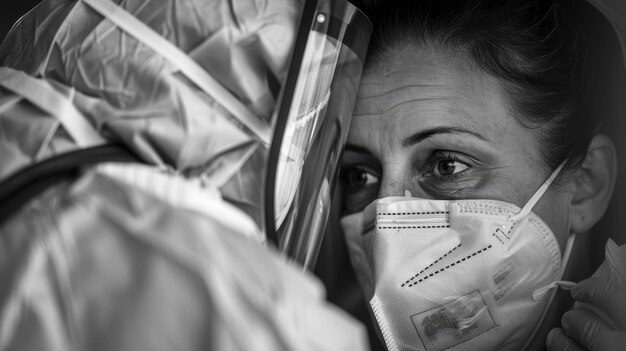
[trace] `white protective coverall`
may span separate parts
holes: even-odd
[[[166,58],[168,49],[132,35],[95,11],[86,1],[45,0],[15,25],[0,49],[0,148],[0,180],[31,164],[63,153],[110,140],[123,143],[148,164],[107,163],[85,168],[77,179],[57,184],[36,196],[0,226],[0,350],[368,350],[363,325],[325,301],[324,290],[320,282],[265,245],[257,222],[223,198],[246,200],[248,190],[260,191],[253,163],[238,162],[254,139],[213,96],[189,81],[197,78],[181,70],[182,63]],[[129,14],[203,67],[257,116],[268,119],[276,102],[269,81],[280,81],[286,68],[301,4],[290,0],[114,0]],[[244,182],[215,184],[197,174],[218,173],[225,169],[222,179],[245,178],[251,186],[243,187]]]

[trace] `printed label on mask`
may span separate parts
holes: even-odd
[[[456,298],[445,304],[428,310],[410,317],[427,351],[437,351],[446,349],[471,339],[481,334],[494,327],[495,323],[479,291],[475,291],[464,296]]]
[[[515,264],[511,260],[507,260],[502,263],[492,275],[492,279],[496,289],[493,290],[493,299],[497,302],[506,296],[512,290],[514,286],[515,280],[519,278],[517,272]]]

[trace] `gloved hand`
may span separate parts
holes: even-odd
[[[609,238],[605,251],[606,255],[605,260],[592,277],[582,281],[571,290],[572,296],[576,301],[573,309],[564,314],[561,321],[563,328],[555,328],[547,335],[547,347],[549,351],[566,350],[582,350],[603,351],[622,350],[626,349],[626,245],[618,247],[614,241]]]

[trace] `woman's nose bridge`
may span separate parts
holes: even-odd
[[[393,177],[386,176],[384,174],[381,184],[378,196],[380,198],[382,198],[390,196],[399,196],[399,193],[400,194],[398,189],[400,182],[395,179],[391,178]]]
[[[388,167],[387,169],[383,169],[383,173],[379,193],[379,198],[391,196],[404,196],[407,189],[414,195],[417,191],[416,186],[407,173],[402,167]]]

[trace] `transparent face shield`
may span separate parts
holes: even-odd
[[[329,212],[331,197],[338,172],[338,167],[348,130],[362,72],[364,57],[372,29],[369,21],[356,7],[346,1],[307,1],[304,6],[298,35],[289,70],[276,111],[273,141],[270,150],[265,193],[265,222],[267,238],[289,257],[307,268],[312,268],[315,264]]]

